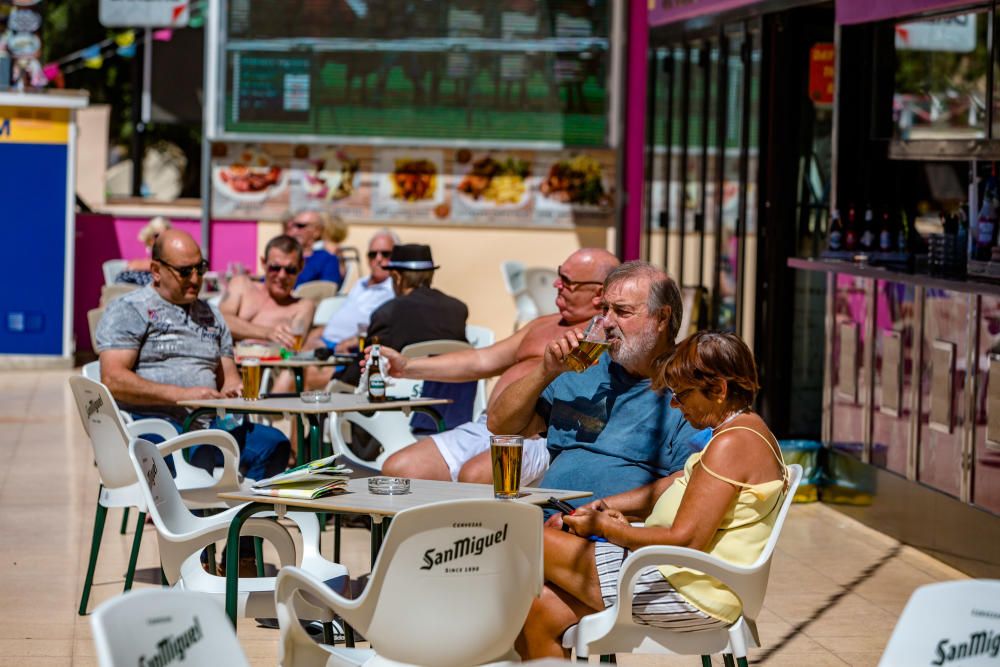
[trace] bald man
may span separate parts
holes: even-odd
[[[162,232],[154,243],[151,262],[152,284],[118,298],[108,305],[96,331],[102,382],[108,387],[123,410],[143,417],[160,417],[170,421],[179,429],[189,410],[177,405],[177,401],[234,397],[239,396],[242,388],[240,375],[233,357],[232,335],[221,314],[198,297],[207,265],[196,242],[189,234],[175,229]],[[288,460],[289,442],[277,429],[246,421],[231,431],[241,448],[240,469],[250,479],[262,479],[284,471]],[[192,463],[209,471],[223,463],[221,451],[213,447],[197,447],[192,450]]]
[[[585,325],[589,319],[600,312],[603,281],[620,262],[615,256],[603,249],[585,248],[571,254],[558,269],[556,305],[559,313],[537,318],[508,338],[488,347],[417,359],[406,359],[393,349],[382,347],[382,352],[389,362],[389,372],[392,377],[452,382],[467,382],[500,375],[491,395],[490,403],[509,385],[527,374],[541,362],[547,343],[571,329]],[[475,422],[470,422],[451,430],[424,438],[386,459],[381,470],[387,475],[429,479],[490,483],[489,436],[485,413]],[[526,441],[523,456],[522,479],[526,484],[545,473],[549,459],[544,438]]]

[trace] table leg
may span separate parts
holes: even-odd
[[[227,566],[226,571],[226,612],[232,622],[235,633],[238,602],[239,556],[239,541],[241,529],[248,518],[257,513],[275,510],[275,505],[262,503],[248,503],[235,515],[230,524],[227,540],[226,559]]]
[[[309,444],[312,461],[321,458],[322,424],[322,415],[309,414],[308,417],[310,427],[309,436]],[[321,531],[325,531],[327,514],[325,513],[317,513]]]
[[[305,430],[303,426],[303,417],[300,415],[294,415],[293,418],[296,430],[297,454],[297,464],[302,465],[310,460],[308,449],[306,443]]]
[[[292,369],[294,376],[295,384],[297,393],[301,394],[304,389],[304,373],[305,369],[301,367],[293,367]]]

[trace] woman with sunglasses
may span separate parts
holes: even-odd
[[[774,520],[786,490],[788,476],[777,441],[752,406],[758,388],[756,367],[748,346],[734,334],[699,332],[681,342],[653,379],[655,384],[695,428],[712,428],[713,437],[703,451],[691,455],[682,471],[651,484],[590,503],[565,516],[549,519],[545,533],[545,587],[540,598],[535,600],[516,646],[523,659],[569,655],[561,646],[561,635],[581,618],[616,602],[619,569],[630,551],[649,545],[674,545],[703,550],[736,565],[750,564],[759,556],[772,531]],[[680,567],[650,567],[639,576],[632,605],[636,623],[692,631],[728,625],[736,621],[741,610],[737,596],[715,579]]]

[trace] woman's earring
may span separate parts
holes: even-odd
[[[716,400],[718,404],[722,404],[724,399],[720,398]]]

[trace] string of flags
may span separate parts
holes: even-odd
[[[137,36],[136,31],[130,29],[82,49],[77,50],[43,66],[43,72],[46,78],[60,88],[63,87],[63,76],[81,69],[101,69],[106,59],[117,56],[128,59],[135,56],[137,46],[143,43],[143,37]],[[207,0],[197,0],[173,9],[177,15],[189,8],[190,12],[187,27],[199,28],[204,25],[204,10],[207,5]],[[144,31],[145,39],[151,39],[155,41],[168,42],[172,40],[173,28],[163,28]]]

